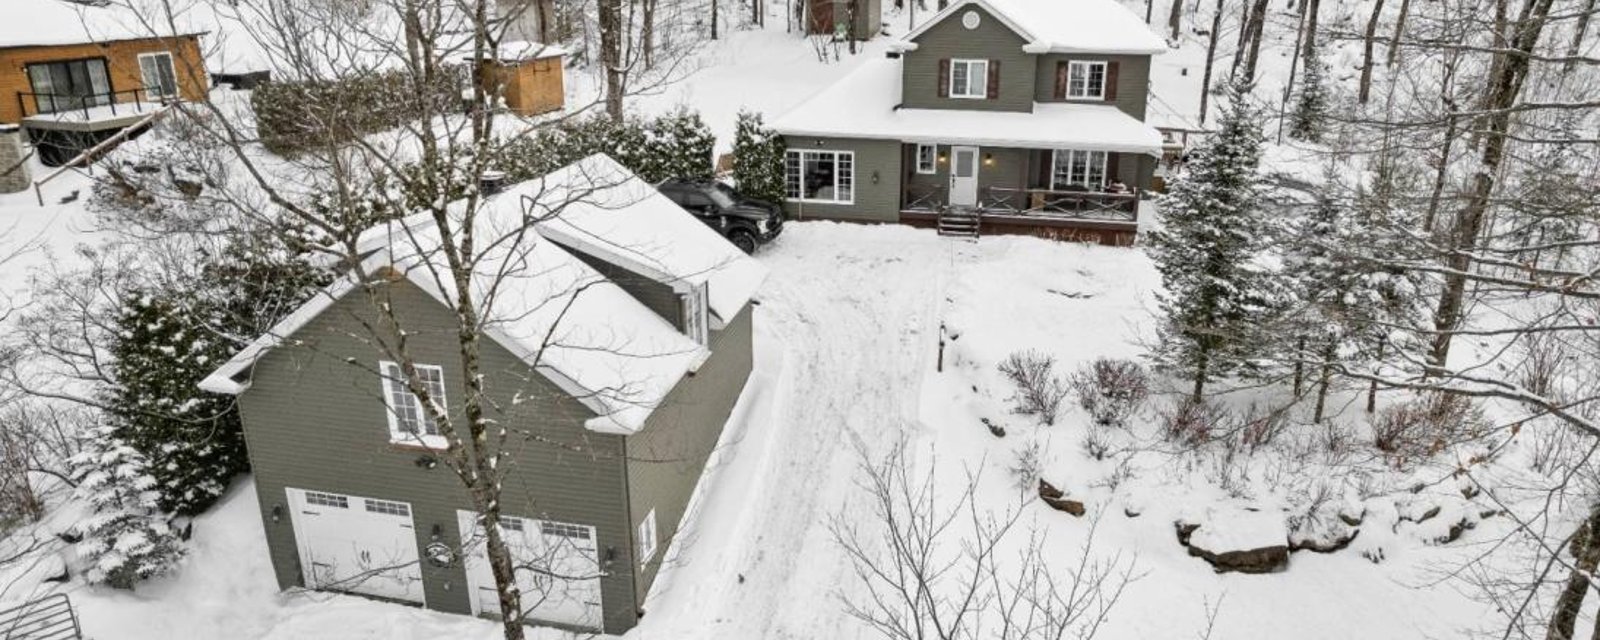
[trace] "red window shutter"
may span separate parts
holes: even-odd
[[[1000,60],[988,60],[986,99],[994,100],[999,98],[1000,82]]]
[[[937,85],[937,95],[941,98],[949,97],[950,81],[950,58],[939,59],[939,67]]]
[[[1109,61],[1106,66],[1104,96],[1105,101],[1115,101],[1117,97],[1117,88],[1119,64],[1117,61]]]
[[[1063,60],[1057,62],[1054,92],[1054,97],[1059,100],[1063,100],[1066,98],[1069,68],[1068,62]]]

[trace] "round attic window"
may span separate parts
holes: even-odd
[[[981,21],[980,15],[975,11],[968,10],[962,17],[962,23],[965,28],[969,29],[976,29],[979,25]]]

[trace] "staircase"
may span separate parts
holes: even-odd
[[[937,227],[939,235],[946,236],[974,238],[979,237],[980,215],[976,209],[964,207],[953,207],[947,206],[941,208],[938,216]]]

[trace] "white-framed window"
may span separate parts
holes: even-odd
[[[1061,149],[1053,151],[1052,189],[1060,189],[1073,185],[1096,191],[1104,190],[1105,185],[1108,154],[1102,151],[1090,151]]]
[[[656,516],[652,508],[638,526],[638,563],[642,566],[648,563],[653,557],[656,551],[657,543]]]
[[[390,432],[392,442],[424,445],[434,447],[445,446],[437,424],[424,409],[422,401],[410,391],[403,369],[398,363],[383,360],[380,364]],[[442,368],[434,365],[415,364],[415,368],[431,399],[441,412],[448,409]]]
[[[149,98],[153,99],[178,97],[179,92],[173,60],[170,52],[163,51],[139,54],[137,58],[141,73],[144,88]]]
[[[373,499],[364,499],[365,505],[365,510],[369,512],[383,514],[407,517],[411,516],[408,504],[403,503]]]
[[[916,172],[919,174],[935,174],[937,171],[937,145],[933,144],[918,144],[916,147]]]
[[[304,498],[307,504],[312,505],[343,509],[348,509],[348,498],[342,495],[309,491],[304,491]]]
[[[1107,63],[1102,61],[1070,61],[1068,67],[1067,99],[1104,99]]]
[[[950,63],[949,96],[953,98],[983,99],[987,97],[988,75],[988,60],[974,60],[952,59]]]
[[[702,282],[690,286],[688,291],[680,295],[683,317],[683,330],[686,335],[701,345],[707,345],[709,341],[708,300],[708,283]]]
[[[575,539],[588,540],[591,536],[591,530],[588,526],[574,524],[548,521],[541,521],[539,525],[542,535],[553,536]]]
[[[810,150],[790,150],[786,152],[785,173],[786,198],[791,201],[837,204],[853,204],[853,185],[854,153],[850,151]]]

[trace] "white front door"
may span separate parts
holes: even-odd
[[[304,578],[307,588],[358,593],[417,603],[424,602],[417,541],[409,504],[346,495],[289,488],[287,494]]]
[[[956,206],[975,206],[977,202],[979,164],[978,154],[980,148],[967,146],[954,146],[952,152],[950,175],[949,204]]]
[[[502,517],[501,530],[512,557],[524,615],[529,620],[555,623],[598,630],[602,628],[601,570],[594,527],[508,516]],[[487,558],[483,534],[476,512],[457,511],[463,546],[462,556],[472,596],[471,602],[473,614],[500,613],[498,593]]]

